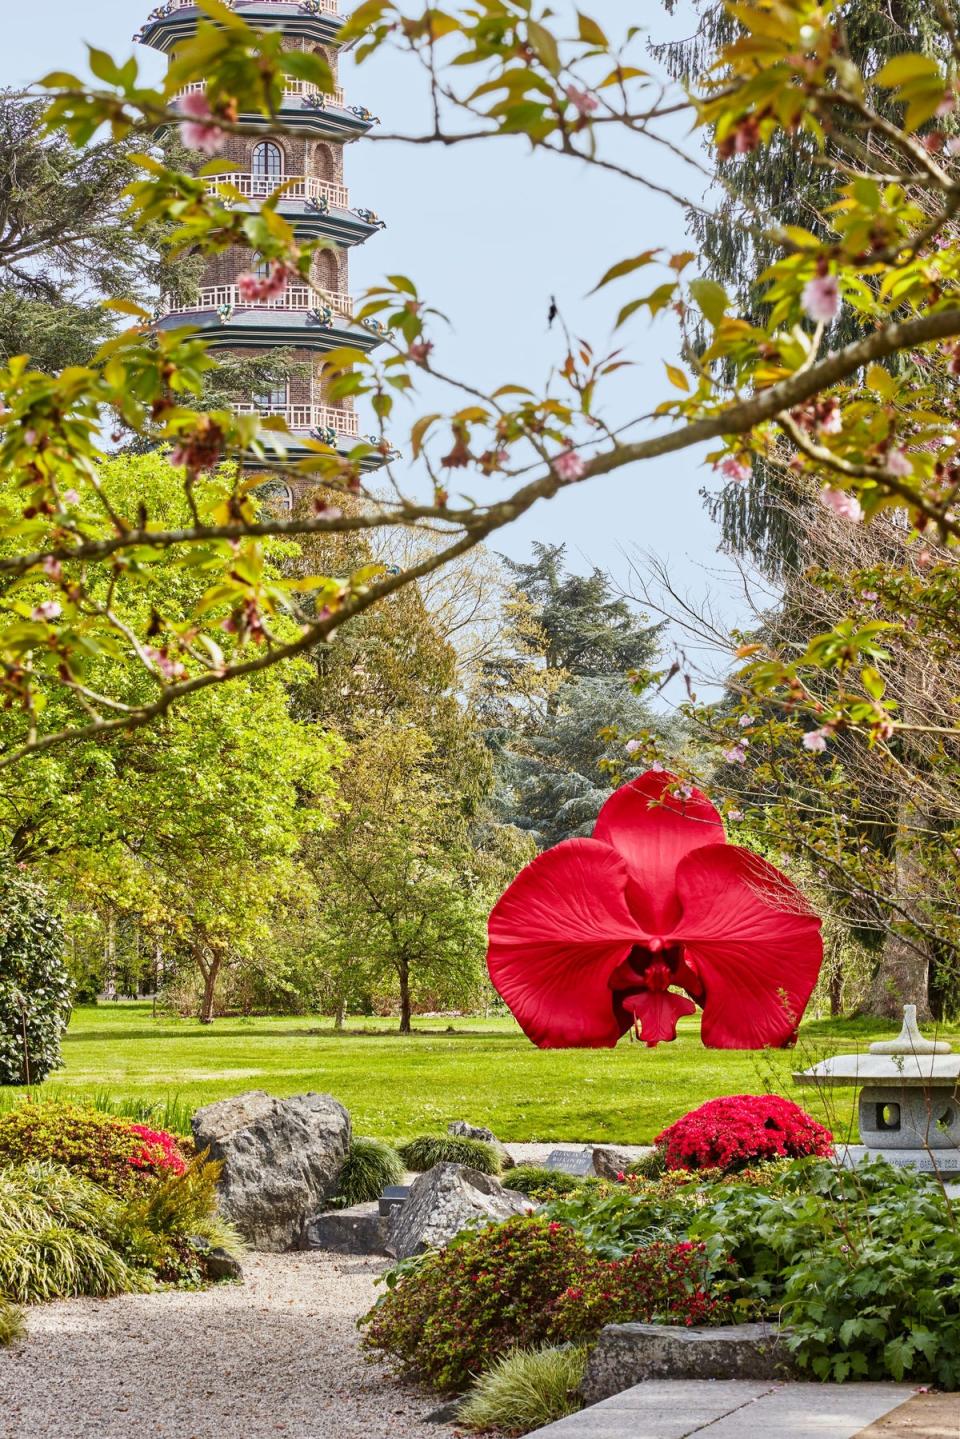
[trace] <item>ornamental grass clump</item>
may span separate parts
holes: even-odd
[[[466,1165],[487,1175],[500,1175],[501,1163],[496,1151],[491,1145],[483,1141],[450,1135],[418,1136],[399,1147],[398,1151],[401,1159],[408,1168],[416,1172],[424,1172],[441,1163],[453,1163]]]
[[[100,1186],[63,1168],[33,1162],[0,1170],[0,1297],[23,1305],[82,1295],[105,1297],[151,1288],[150,1277],[128,1262],[122,1253],[120,1203]]]
[[[0,1347],[7,1347],[25,1337],[26,1329],[23,1313],[19,1308],[0,1299]]]
[[[667,1170],[717,1169],[727,1172],[745,1168],[753,1164],[773,1160],[814,1156],[828,1157],[833,1151],[833,1135],[791,1100],[774,1095],[739,1095],[712,1100],[689,1113],[659,1134],[653,1143],[664,1151]]]
[[[585,1181],[577,1176],[532,1165],[519,1165],[509,1171],[504,1181],[509,1189],[522,1193],[534,1201],[542,1203],[577,1192],[584,1187]]]
[[[457,1424],[474,1433],[496,1432],[508,1436],[522,1436],[576,1412],[581,1406],[578,1392],[586,1371],[587,1347],[568,1345],[516,1350],[498,1360],[482,1375],[458,1412]]]
[[[349,1154],[339,1177],[336,1201],[345,1208],[378,1199],[387,1186],[401,1185],[404,1175],[404,1165],[398,1152],[384,1141],[356,1136],[352,1142]]]

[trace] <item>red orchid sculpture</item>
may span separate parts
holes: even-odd
[[[783,1047],[791,1044],[823,963],[819,921],[792,882],[754,852],[727,843],[719,814],[703,794],[665,772],[650,772],[616,791],[601,809],[592,838],[567,840],[538,856],[507,889],[490,915],[488,965],[492,981],[530,1039],[542,1048],[613,1047],[632,1026],[648,1046],[675,1039],[678,1018],[703,1009],[701,1036],[706,1047],[728,1049]]]

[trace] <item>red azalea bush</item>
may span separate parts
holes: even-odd
[[[712,1100],[684,1116],[657,1136],[653,1143],[664,1150],[668,1170],[695,1170],[713,1168],[727,1172],[744,1168],[753,1163],[779,1159],[830,1155],[833,1145],[833,1134],[792,1101],[773,1095],[756,1096],[740,1095]]]
[[[24,1102],[0,1117],[0,1167],[35,1160],[61,1165],[116,1193],[125,1193],[140,1178],[183,1173],[186,1161],[173,1136],[99,1111],[66,1102]]]
[[[166,1131],[158,1131],[141,1124],[131,1124],[129,1128],[131,1133],[142,1141],[141,1148],[130,1158],[130,1164],[136,1169],[157,1174],[167,1174],[182,1175],[186,1169],[186,1159],[175,1136]]]
[[[620,1261],[605,1261],[588,1251],[581,1237],[568,1225],[531,1215],[461,1235],[442,1251],[431,1254],[404,1273],[365,1320],[365,1346],[388,1355],[402,1374],[425,1380],[443,1393],[462,1392],[474,1376],[511,1349],[594,1339],[606,1323],[664,1321],[679,1324],[722,1323],[729,1317],[725,1304],[709,1296],[705,1249],[700,1245],[653,1243]]]

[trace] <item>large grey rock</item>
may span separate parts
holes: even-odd
[[[593,1170],[598,1177],[615,1180],[621,1175],[629,1175],[637,1172],[638,1156],[636,1151],[605,1146],[593,1148],[592,1155]]]
[[[453,1136],[466,1138],[484,1142],[492,1147],[498,1156],[502,1169],[507,1169],[515,1167],[515,1162],[506,1147],[488,1127],[474,1126],[465,1121],[460,1120],[448,1123],[448,1132]]]
[[[304,1228],[300,1247],[306,1250],[322,1250],[342,1254],[365,1255],[385,1255],[390,1221],[381,1215],[378,1203],[374,1201],[318,1215],[308,1220]]]
[[[324,1201],[333,1195],[351,1144],[351,1123],[346,1109],[332,1096],[311,1093],[284,1099],[273,1098],[263,1091],[254,1091],[204,1107],[191,1120],[197,1149],[209,1149],[210,1157],[223,1162],[220,1186],[220,1208],[255,1249],[278,1252],[299,1247],[305,1221],[324,1207]]]
[[[604,1327],[591,1355],[581,1391],[586,1405],[593,1405],[647,1380],[768,1380],[790,1375],[793,1367],[779,1328],[758,1323],[709,1328],[638,1324],[623,1324]]]
[[[388,1252],[398,1259],[403,1259],[431,1248],[441,1248],[464,1228],[476,1223],[500,1222],[519,1214],[530,1212],[533,1207],[526,1196],[504,1188],[496,1179],[464,1165],[440,1164],[420,1176],[413,1185],[408,1200],[391,1218]]]

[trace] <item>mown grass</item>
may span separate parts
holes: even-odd
[[[831,1125],[840,1138],[851,1132],[853,1091],[839,1090],[825,1096],[793,1085],[791,1074],[828,1054],[865,1048],[872,1039],[890,1036],[898,1027],[866,1021],[809,1021],[804,1025],[798,1050],[756,1054],[707,1050],[701,1046],[696,1020],[681,1021],[678,1042],[649,1050],[625,1040],[613,1051],[538,1051],[510,1020],[419,1020],[414,1036],[398,1036],[395,1021],[359,1020],[338,1035],[328,1019],[287,1017],[218,1020],[211,1026],[165,1017],[153,1019],[149,1003],[120,1003],[77,1008],[64,1042],[65,1066],[39,1092],[134,1107],[182,1116],[209,1101],[258,1087],[281,1096],[313,1089],[333,1093],[351,1110],[356,1133],[394,1140],[444,1131],[449,1120],[460,1118],[491,1127],[504,1140],[647,1142],[663,1127],[707,1099],[726,1094],[774,1089],[797,1100]],[[0,1090],[0,1105],[14,1101],[20,1090]]]

